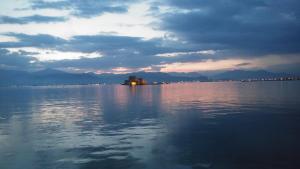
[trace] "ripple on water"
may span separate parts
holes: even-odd
[[[190,83],[153,86],[142,86],[135,88],[117,85],[75,87],[35,88],[16,88],[0,91],[0,168],[34,168],[38,169],[51,168],[62,168],[69,169],[78,168],[87,169],[98,168],[111,169],[120,168],[129,169],[158,168],[168,169],[181,168],[211,169],[224,168],[280,168],[297,169],[300,164],[300,137],[298,133],[300,129],[299,103],[300,99],[298,82],[279,83],[275,82],[265,83],[232,83]]]

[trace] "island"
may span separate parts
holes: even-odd
[[[146,79],[145,81],[143,78],[138,78],[135,76],[129,76],[128,80],[125,80],[123,84],[124,85],[128,85],[132,86],[139,85],[147,85]]]

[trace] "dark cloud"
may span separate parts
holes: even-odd
[[[74,15],[78,17],[91,17],[99,15],[105,13],[123,13],[127,12],[127,7],[128,9],[127,3],[128,3],[134,0],[122,0],[124,1],[118,0],[68,0],[54,1],[52,2],[40,0],[37,0],[32,2],[32,9],[68,9],[72,10],[72,15]]]
[[[36,47],[48,49],[54,49],[61,45],[62,45],[68,42],[67,41],[61,38],[45,34],[32,35],[17,33],[7,33],[6,36],[9,36],[17,38],[19,40],[16,42],[0,42],[0,48],[9,48],[28,47]]]
[[[118,36],[112,35],[89,35],[73,36],[70,40],[66,40],[61,38],[45,34],[30,35],[26,34],[12,33],[6,33],[4,35],[16,38],[19,40],[16,42],[0,42],[0,48],[5,48],[28,47],[36,47],[40,48],[53,49],[61,51],[86,52],[84,53],[99,52],[103,52],[107,55],[126,55],[139,54],[141,53],[147,55],[155,54],[160,52],[164,52],[168,51],[165,47],[161,47],[161,39],[157,39],[145,40],[139,37]]]
[[[240,10],[242,7],[245,8],[250,7],[265,6],[266,4],[267,3],[263,0],[246,0],[242,1],[236,0],[217,0],[213,1],[209,0],[191,0],[187,1],[175,0],[167,0],[168,5],[169,5],[185,9],[208,9],[212,7],[213,6],[216,8],[220,9],[224,9],[227,11],[232,11],[232,7],[233,8],[236,10]],[[230,7],[231,9],[225,9],[225,7]]]
[[[162,15],[161,29],[169,31],[182,39],[187,41],[191,44],[198,44],[201,49],[223,49],[240,52],[244,55],[263,55],[270,54],[293,53],[300,52],[300,13],[299,11],[300,1],[296,0],[288,0],[284,1],[274,0],[248,0],[244,1],[234,0],[193,0],[187,1],[173,0],[169,0],[167,4],[177,8],[176,12],[172,12]]]
[[[177,0],[169,0],[165,1],[151,1],[152,5],[148,14],[158,18],[162,22],[150,24],[150,26],[167,32],[165,37],[155,39],[145,40],[139,37],[134,37],[110,35],[84,35],[72,37],[68,40],[53,36],[44,34],[31,35],[16,33],[7,33],[3,35],[14,37],[19,40],[15,42],[0,42],[1,56],[1,65],[15,66],[12,64],[15,57],[16,66],[27,68],[32,66],[32,59],[37,53],[28,52],[20,50],[17,52],[8,52],[6,48],[36,47],[35,48],[56,50],[64,52],[78,52],[87,53],[98,52],[104,55],[100,58],[84,58],[73,60],[66,60],[46,62],[39,62],[39,64],[45,67],[62,68],[72,67],[76,68],[108,70],[117,67],[124,67],[136,69],[149,66],[156,70],[160,69],[159,65],[164,64],[178,62],[195,62],[209,59],[216,60],[220,59],[261,57],[274,54],[277,55],[284,55],[287,59],[300,53],[300,9],[299,11],[300,1],[296,0],[243,0],[191,0],[187,1]],[[127,12],[128,6],[138,0],[62,0],[54,1],[34,0],[31,5],[31,9],[49,9],[70,10],[71,15],[78,17],[91,17],[100,15],[104,13],[123,13]],[[20,17],[0,16],[0,23],[17,24],[24,24],[32,22],[40,23],[43,22],[57,22],[64,21],[66,18],[58,17],[52,17],[37,15],[25,17]],[[200,54],[196,52],[202,50],[216,50],[216,54],[210,55]],[[181,54],[171,57],[162,57],[161,53],[174,53],[178,52]],[[170,10],[166,13],[162,13],[160,5],[168,6]],[[236,67],[248,66],[250,64],[246,62],[236,65]],[[173,39],[179,38],[178,42]]]
[[[102,57],[98,58],[85,58],[70,60],[63,60],[55,62],[51,62],[45,63],[48,67],[57,68],[62,68],[71,67],[83,69],[97,69],[106,70],[110,71],[112,68],[121,67],[137,69],[141,68],[150,67],[154,70],[158,70],[160,64],[165,64],[177,62],[188,62],[199,61],[204,60],[209,58],[206,56],[198,56],[190,57],[192,56],[185,57],[187,56],[175,57],[158,57],[153,55],[135,54],[119,54],[117,55],[106,55]]]
[[[44,65],[55,67],[72,67],[83,68],[106,69],[110,69],[116,67],[120,67],[139,68],[157,65],[162,63],[185,62],[197,61],[213,57],[211,56],[195,54],[184,55],[173,57],[160,57],[155,55],[162,53],[183,52],[172,45],[168,47],[163,39],[153,39],[147,40],[137,37],[106,35],[89,35],[75,36],[67,40],[52,36],[43,34],[33,35],[10,33],[6,34],[6,36],[11,36],[17,38],[18,42],[0,42],[0,48],[32,47],[56,50],[64,52],[77,52],[88,53],[99,52],[104,56],[100,58],[83,58],[79,59],[45,62]],[[20,50],[19,53],[23,53],[25,55],[35,55],[35,53],[28,53]],[[190,51],[186,50],[184,51],[188,52]]]
[[[53,2],[40,0],[34,0],[36,1],[32,1],[32,3],[31,8],[34,9],[61,9],[70,8],[71,2],[69,1],[51,1]]]
[[[29,56],[24,53],[14,52],[9,52],[8,50],[4,49],[0,49],[0,67],[7,67],[17,69],[28,69],[33,66],[33,62],[35,62],[38,60],[34,58]]]
[[[246,63],[241,63],[234,66],[239,67],[247,66],[251,65],[251,63],[245,62]]]
[[[142,40],[144,39],[137,37],[120,36],[108,35],[94,35],[92,36],[74,36],[69,42],[70,46],[63,47],[66,49],[73,50],[79,50],[83,52],[90,52],[99,51],[104,52],[108,55],[122,55],[129,54],[131,55],[135,53],[138,54],[150,55],[165,51],[167,50],[161,46],[161,39]]]
[[[67,20],[66,18],[62,17],[45,16],[41,15],[31,15],[33,16],[19,17],[1,16],[0,17],[0,24],[20,24],[37,23],[41,23],[58,22],[63,22]]]
[[[172,51],[172,48],[164,47],[161,46],[161,39],[144,40],[138,37],[117,36],[109,35],[96,35],[92,36],[75,36],[68,41],[62,48],[58,48],[58,50],[67,51],[83,52],[87,53],[96,52],[101,52],[104,56],[100,58],[96,58],[92,59],[84,58],[76,60],[67,60],[56,62],[48,63],[52,66],[59,67],[68,67],[87,68],[104,69],[108,69],[116,67],[123,67],[138,68],[150,66],[155,64],[159,64],[164,58],[155,57],[154,55],[161,52],[168,52]]]

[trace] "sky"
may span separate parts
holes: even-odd
[[[1,0],[0,13],[0,69],[9,69],[31,71],[50,68],[73,72],[118,73],[124,73],[140,71],[159,72],[214,72],[239,69],[254,70],[263,69],[278,72],[300,72],[300,0],[174,0]]]

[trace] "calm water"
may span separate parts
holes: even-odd
[[[228,82],[224,83],[193,83],[173,84],[157,86],[144,86],[132,87],[117,85],[92,86],[38,87],[8,88],[0,88],[0,169],[51,169],[55,168],[72,169],[80,168],[85,169],[97,168],[102,169],[192,169],[298,169],[300,165],[300,82],[259,82],[251,83]]]

